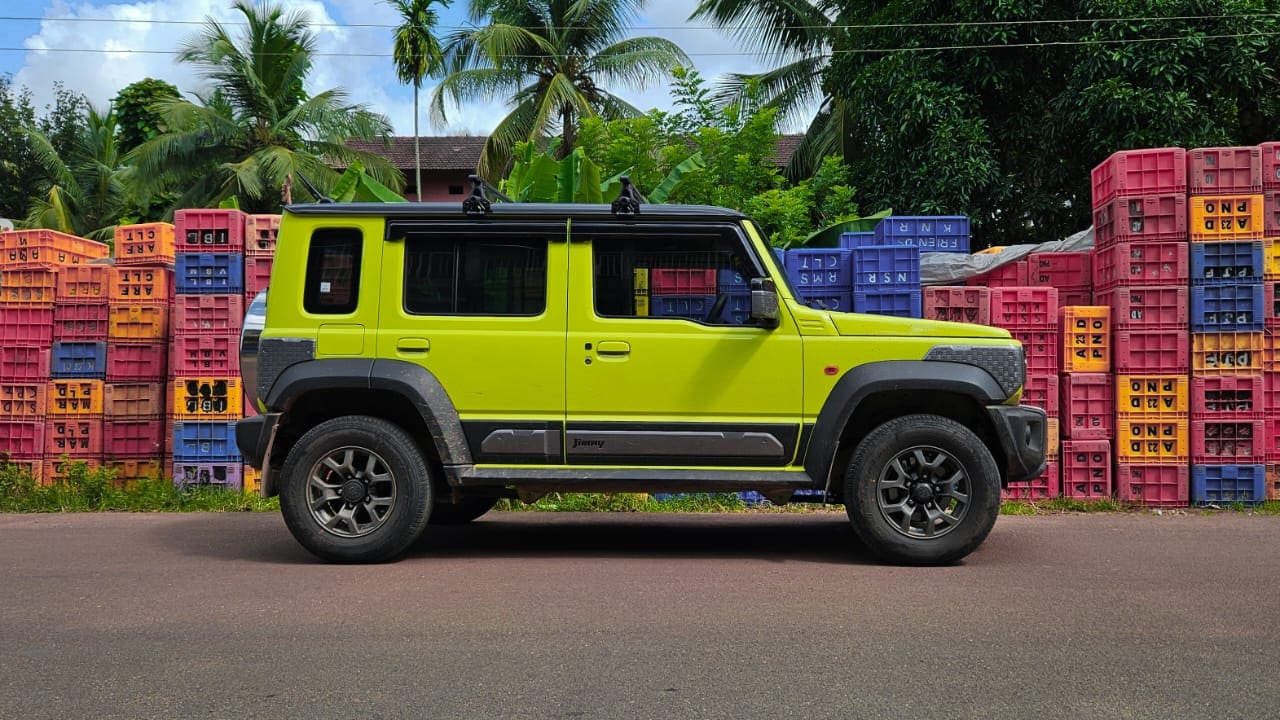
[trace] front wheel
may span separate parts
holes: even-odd
[[[982,543],[994,525],[999,510],[1000,496],[999,471],[986,445],[971,430],[954,420],[934,415],[911,415],[890,420],[871,431],[854,451],[845,474],[845,506],[855,532],[876,554],[892,562],[921,565],[946,564],[965,557]]]
[[[336,562],[378,562],[391,559],[405,551],[424,531],[434,498],[429,470],[413,438],[399,426],[379,418],[367,416],[345,416],[323,422],[305,433],[289,452],[282,469],[280,501],[284,521],[293,535],[305,548],[320,558]]]

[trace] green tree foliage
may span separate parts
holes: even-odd
[[[26,129],[36,125],[36,115],[29,90],[14,88],[8,75],[0,75],[0,216],[21,221],[27,216],[34,187],[38,186],[43,174],[36,161],[36,156]]]
[[[443,64],[443,52],[435,32],[439,14],[432,6],[438,3],[443,7],[448,7],[452,0],[387,0],[400,14],[402,22],[395,30],[393,48],[393,59],[398,79],[403,83],[413,84],[414,106],[415,192],[421,195],[421,161],[419,133],[419,93],[425,78],[438,72]]]
[[[541,4],[522,0],[470,0],[470,20],[487,25],[452,33],[445,46],[449,72],[435,91],[431,105],[437,123],[446,122],[446,105],[505,98],[513,108],[487,138],[479,169],[481,175],[496,176],[506,169],[516,144],[559,132],[561,157],[571,154],[575,146],[578,120],[598,115],[608,119],[641,116],[641,112],[605,88],[618,85],[638,88],[665,77],[674,66],[691,64],[685,53],[671,41],[656,37],[627,37],[644,0],[553,0]]]
[[[769,240],[774,246],[787,247],[804,244],[813,230],[857,217],[858,208],[854,198],[855,192],[850,171],[839,156],[827,156],[813,177],[788,188],[773,188],[746,200],[743,211],[754,217]]]
[[[1107,0],[1047,3],[1039,0],[984,0],[965,3],[847,3],[848,15],[862,20],[838,35],[824,85],[851,109],[843,143],[864,205],[889,206],[906,213],[963,213],[972,216],[980,246],[1054,239],[1090,225],[1089,170],[1115,150],[1140,147],[1252,144],[1275,137],[1280,126],[1280,42],[1280,4],[1274,0]]]
[[[50,137],[38,129],[29,128],[27,133],[39,165],[51,180],[41,194],[34,198],[24,225],[30,227],[48,228],[92,239],[105,240],[111,237],[124,206],[126,195],[125,184],[129,171],[123,166],[118,148],[116,116],[110,111],[103,113],[89,107],[81,120],[80,131],[71,138],[72,145],[59,152]]]
[[[345,90],[329,89],[310,95],[304,86],[315,54],[315,39],[304,13],[286,13],[276,3],[239,0],[233,6],[244,18],[245,29],[239,38],[213,19],[183,47],[179,60],[196,65],[215,91],[192,102],[179,99],[161,100],[157,106],[169,130],[135,149],[129,156],[138,171],[135,179],[144,197],[172,190],[178,193],[174,207],[208,207],[234,196],[248,212],[269,212],[279,209],[281,188],[289,178],[310,180],[323,194],[340,177],[330,164],[347,165],[359,159],[373,178],[398,190],[404,178],[382,157],[346,147],[346,139],[385,137],[391,130],[387,119],[361,105],[349,103]],[[295,197],[311,198],[304,183],[294,182]]]
[[[119,138],[118,142],[121,152],[128,152],[163,133],[166,128],[157,105],[160,100],[181,98],[177,87],[162,80],[147,78],[128,85],[117,94],[112,103],[117,117]]]

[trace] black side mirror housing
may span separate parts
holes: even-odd
[[[752,278],[750,282],[751,302],[750,318],[760,327],[769,329],[776,328],[779,324],[779,302],[774,280],[769,278]]]

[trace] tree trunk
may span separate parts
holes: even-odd
[[[573,121],[573,111],[571,107],[567,105],[562,108],[562,142],[559,154],[561,158],[568,157],[573,151],[576,140],[576,127]]]
[[[414,86],[414,135],[415,157],[415,190],[416,200],[422,202],[421,165],[419,131],[419,89],[417,83]]]

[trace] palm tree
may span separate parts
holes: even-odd
[[[446,100],[456,105],[469,100],[488,101],[504,95],[513,108],[488,136],[478,171],[483,175],[504,171],[517,142],[535,140],[558,131],[562,139],[557,152],[562,158],[572,152],[579,118],[598,115],[607,119],[638,116],[643,113],[603,87],[618,84],[638,89],[669,74],[674,67],[691,65],[685,53],[671,41],[656,37],[625,37],[645,0],[470,0],[470,19],[473,24],[490,17],[489,24],[450,34],[445,49],[449,72],[432,95],[432,116],[437,123],[444,124]]]
[[[709,21],[733,34],[765,55],[777,55],[790,59],[775,69],[757,74],[732,74],[717,93],[717,100],[725,104],[740,102],[752,92],[758,92],[766,107],[776,107],[784,118],[820,99],[819,111],[809,124],[804,138],[792,156],[786,173],[793,178],[810,176],[823,156],[841,152],[848,113],[842,102],[823,92],[822,77],[828,62],[843,3],[836,0],[702,0],[688,19]]]
[[[125,205],[127,179],[131,171],[123,166],[117,143],[117,120],[113,111],[100,112],[90,106],[85,117],[85,125],[65,157],[61,157],[48,137],[37,129],[25,128],[25,132],[32,142],[37,162],[51,180],[49,187],[33,199],[31,209],[25,223],[26,227],[54,229],[58,231],[99,240],[111,237]]]
[[[403,22],[396,28],[393,49],[393,55],[398,79],[403,83],[412,83],[414,92],[415,189],[420,198],[422,193],[419,129],[419,93],[425,77],[438,71],[444,61],[440,44],[433,31],[438,21],[438,14],[431,6],[438,3],[444,7],[451,5],[451,0],[387,0],[401,15]]]
[[[334,88],[309,96],[304,87],[317,44],[304,13],[285,13],[275,2],[239,0],[232,6],[244,16],[246,28],[240,38],[234,38],[224,26],[209,18],[202,32],[185,42],[178,59],[196,65],[216,91],[191,100],[165,99],[156,104],[169,130],[135,149],[128,157],[135,165],[138,188],[148,197],[173,188],[178,192],[175,207],[209,206],[233,196],[249,211],[269,211],[279,207],[281,187],[298,179],[316,184],[322,194],[339,177],[331,165],[345,166],[358,159],[377,180],[399,190],[404,179],[383,157],[347,148],[346,139],[385,137],[391,132],[388,120],[361,105],[348,103],[345,91]],[[310,192],[297,187],[298,194],[310,196]]]

